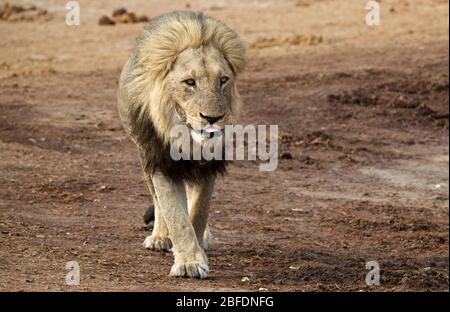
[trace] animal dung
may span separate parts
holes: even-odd
[[[126,13],[127,11],[127,9],[122,7],[123,8],[119,8],[115,10],[114,9],[112,16],[115,17],[120,16]]]
[[[145,15],[141,15],[143,16],[139,16],[136,18],[136,22],[141,23],[149,22],[151,20]]]
[[[113,11],[112,16],[112,18],[111,18],[107,16],[102,16],[99,20],[99,25],[110,25],[120,24],[143,23],[148,22],[151,20],[145,15],[139,15],[139,16],[123,7],[122,7]]]
[[[120,15],[114,16],[114,20],[118,23],[135,23],[137,19],[135,13],[131,12],[126,12]]]
[[[103,15],[105,16],[102,16],[99,20],[99,25],[115,25],[115,22],[107,16]]]
[[[292,154],[289,152],[284,152],[282,153],[280,158],[286,160],[288,160],[293,159]]]
[[[6,4],[0,5],[0,20],[6,20],[4,21],[14,22],[23,21],[30,22],[39,20],[46,21],[50,20],[50,16],[48,14],[47,10],[39,8],[34,5],[30,4],[21,4],[23,5],[4,3]]]

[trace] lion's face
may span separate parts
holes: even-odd
[[[177,59],[167,77],[171,91],[171,97],[177,114],[178,124],[185,124],[191,128],[192,136],[196,141],[211,138],[222,130],[225,126],[233,123],[232,99],[232,95],[235,85],[235,77],[227,61],[219,51],[213,47],[209,46],[197,49],[189,48],[185,50],[178,55]]]

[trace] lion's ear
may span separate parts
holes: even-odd
[[[230,64],[234,73],[237,74],[241,73],[244,69],[246,64],[246,46],[244,42],[233,32],[231,33],[227,33],[222,39],[218,38],[221,42],[221,49],[225,57]]]
[[[173,13],[157,18],[150,24],[147,27],[140,42],[139,47],[141,57],[140,60],[141,65],[155,78],[163,78],[168,74],[176,60],[179,53],[188,47],[199,47],[201,43],[202,33],[202,27],[201,20],[197,15],[179,12],[173,12]]]
[[[148,74],[152,76],[152,79],[164,78],[170,71],[177,58],[180,49],[179,46],[181,45],[173,32],[166,31],[168,32],[160,32],[152,34],[150,38],[143,42],[140,47],[140,54],[141,56],[139,62],[142,67],[146,70]]]
[[[206,18],[205,21],[204,33],[205,40],[209,42],[222,53],[229,63],[232,69],[235,74],[242,72],[245,67],[246,61],[246,45],[233,30],[224,24],[211,18]]]
[[[224,51],[224,55],[230,64],[234,73],[237,74],[241,73],[244,69],[246,64],[246,47],[245,43],[241,41],[239,45],[234,45],[230,47]],[[239,37],[238,40],[240,41]]]

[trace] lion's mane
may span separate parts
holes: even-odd
[[[144,168],[148,173],[152,172],[157,168],[164,174],[175,180],[193,181],[206,178],[213,174],[226,172],[226,164],[225,160],[200,161],[190,160],[173,161],[170,156],[170,131],[173,125],[172,117],[175,108],[170,96],[171,92],[165,79],[180,53],[188,47],[198,48],[211,45],[220,51],[229,64],[235,75],[241,72],[245,65],[245,46],[235,32],[222,23],[212,18],[199,13],[187,12],[173,12],[154,19],[151,23],[147,24],[138,39],[123,79],[123,86],[125,90],[128,103],[130,134],[139,146],[144,160]],[[235,84],[231,93],[231,109],[234,119],[238,115],[240,108],[240,100]]]

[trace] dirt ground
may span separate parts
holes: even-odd
[[[210,224],[216,241],[208,253],[211,271],[208,280],[168,278],[173,256],[144,250],[142,243],[149,232],[141,218],[151,199],[144,183],[135,147],[122,130],[116,110],[116,90],[119,73],[142,27],[141,23],[99,27],[98,20],[102,15],[110,15],[119,5],[117,1],[93,1],[81,0],[81,26],[66,26],[64,1],[34,1],[48,11],[49,18],[23,21],[0,21],[0,290],[101,290],[178,290],[365,291],[449,291],[449,153],[448,0],[381,0],[381,26],[370,27],[365,24],[364,1],[299,0],[293,1],[254,0],[250,1],[127,1],[127,8],[150,17],[176,9],[202,11],[222,20],[235,29],[250,46],[248,66],[238,85],[244,102],[241,124],[279,124],[281,158],[276,172],[260,172],[255,161],[236,161],[230,164],[228,175],[219,179],[210,212]],[[366,261],[379,261],[382,285],[370,287],[365,284]],[[67,261],[79,261],[81,273],[81,286],[66,286]]]

